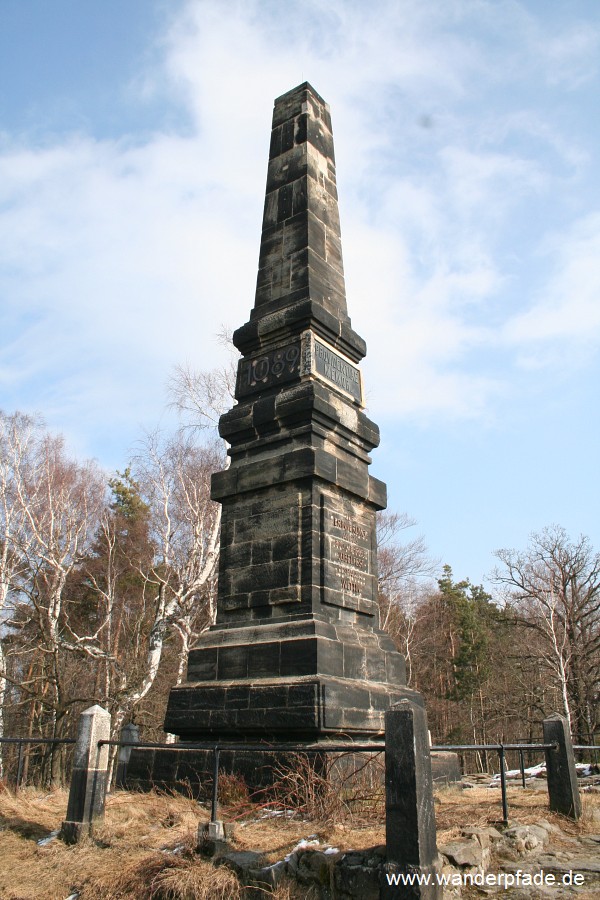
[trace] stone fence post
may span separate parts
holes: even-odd
[[[545,750],[549,801],[550,809],[576,820],[580,818],[582,813],[581,802],[577,780],[576,765],[569,727],[567,719],[558,714],[554,714],[543,720],[543,733],[544,743],[553,743],[557,745],[557,750]]]
[[[126,782],[127,768],[133,747],[126,745],[136,745],[139,741],[139,729],[137,725],[130,723],[122,728],[120,735],[120,746],[118,752],[116,776],[116,788],[126,788]]]
[[[110,714],[99,706],[95,704],[80,715],[74,757],[66,819],[61,826],[60,836],[67,843],[76,843],[84,836],[90,834],[93,822],[103,818],[107,781],[107,772],[109,753],[109,746],[98,747],[98,740],[110,740]]]
[[[386,847],[387,860],[381,884],[380,898],[422,898],[426,900],[441,900],[443,890],[436,877],[441,870],[437,848],[432,774],[426,714],[423,708],[410,700],[406,699],[392,706],[385,714]],[[402,875],[429,876],[429,884],[402,884]]]

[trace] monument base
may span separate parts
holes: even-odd
[[[367,631],[313,617],[281,623],[267,623],[235,628],[215,627],[202,636],[200,646],[190,652],[187,681],[171,690],[164,729],[187,741],[311,741],[336,738],[368,739],[384,733],[384,713],[394,703],[407,697],[422,706],[422,697],[405,686],[405,661],[387,634],[379,630]]]
[[[352,744],[383,739],[387,709],[404,698],[423,707],[422,696],[405,685],[405,658],[398,652],[388,634],[375,627],[370,630],[315,614],[277,621],[259,620],[237,626],[215,625],[200,638],[199,644],[189,655],[187,681],[171,690],[164,728],[186,742],[252,744],[262,743],[275,745],[273,753],[247,750],[222,751],[219,764],[223,771],[242,775],[251,790],[272,784],[279,767],[293,764],[293,754],[277,745],[314,743],[346,743],[351,754]],[[198,750],[181,753],[133,751],[127,782],[136,786],[188,785],[190,792],[203,794],[202,782],[212,783],[212,752]],[[318,754],[314,764],[320,766]]]

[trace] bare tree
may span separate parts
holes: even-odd
[[[210,475],[223,465],[223,456],[216,447],[197,447],[192,437],[180,431],[173,437],[165,439],[157,431],[146,438],[133,462],[133,471],[149,511],[150,535],[155,554],[149,566],[138,569],[144,584],[144,614],[149,624],[138,653],[141,657],[137,677],[132,681],[122,669],[118,704],[113,717],[113,727],[118,731],[127,716],[148,694],[156,680],[166,638],[171,629],[179,635],[178,672],[181,679],[188,651],[196,634],[210,625],[215,619],[215,590],[220,522],[220,506],[210,500]]]
[[[13,416],[6,434],[5,446],[12,450],[4,456],[3,481],[7,503],[3,516],[5,525],[5,543],[13,568],[10,578],[14,610],[9,624],[23,635],[18,652],[42,654],[43,664],[37,668],[45,683],[39,699],[50,716],[52,737],[59,736],[61,720],[69,706],[63,686],[61,659],[62,649],[93,657],[98,651],[94,637],[78,634],[72,627],[68,610],[65,606],[65,587],[70,574],[89,553],[105,499],[105,483],[103,475],[91,461],[81,465],[67,456],[62,438],[49,435],[42,426],[25,417]],[[56,768],[52,773],[53,781],[59,780]]]
[[[564,712],[579,740],[590,739],[598,723],[598,712],[600,673],[600,553],[595,552],[586,536],[571,540],[563,528],[554,525],[531,535],[528,548],[522,552],[512,549],[498,550],[496,555],[505,568],[494,571],[495,580],[506,587],[516,619],[522,627],[535,631],[540,637],[539,659],[560,691]]]
[[[405,513],[380,512],[377,519],[378,563],[378,586],[380,605],[381,627],[387,630],[395,611],[400,610],[409,615],[414,606],[417,593],[415,583],[417,579],[433,576],[439,568],[439,562],[429,556],[424,537],[418,536],[406,541],[400,540],[404,532],[416,525],[416,521]]]
[[[238,355],[234,350],[230,331],[224,326],[218,336],[218,342],[227,349],[229,357],[226,363],[220,367],[210,370],[198,370],[188,365],[176,366],[168,384],[168,392],[171,407],[178,411],[182,420],[182,428],[187,431],[211,429],[216,432],[220,416],[229,409],[234,401]]]
[[[9,612],[10,597],[25,574],[28,536],[25,513],[21,504],[17,503],[19,474],[30,467],[37,426],[35,420],[19,413],[8,415],[0,412],[0,629],[5,617]],[[4,737],[4,713],[7,687],[4,636],[0,630],[0,736]],[[3,776],[3,761],[2,744],[0,744],[0,780]]]

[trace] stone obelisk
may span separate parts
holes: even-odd
[[[369,475],[370,452],[379,442],[378,427],[363,413],[363,385],[359,363],[366,353],[365,341],[350,327],[345,294],[330,108],[307,82],[275,100],[255,304],[248,322],[236,331],[233,339],[242,356],[238,369],[235,406],[220,418],[220,432],[229,444],[230,468],[213,476],[212,497],[223,504],[217,620],[190,653],[186,683],[172,689],[164,728],[186,740],[312,740],[371,737],[383,731],[385,709],[405,696],[420,703],[420,697],[405,686],[405,660],[378,625],[376,511],[386,507],[386,485]]]

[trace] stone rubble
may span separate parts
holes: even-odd
[[[572,836],[544,818],[532,824],[512,823],[502,831],[492,826],[470,826],[462,828],[459,838],[439,844],[443,874],[447,877],[493,873],[553,873],[559,883],[566,872],[580,872],[586,880],[583,887],[558,885],[544,888],[494,886],[466,887],[453,884],[444,889],[444,900],[456,900],[484,896],[505,898],[509,900],[552,900],[574,900],[583,893],[584,897],[594,896],[594,890],[600,898],[600,834]],[[294,880],[321,900],[378,900],[385,861],[385,845],[380,845],[360,850],[341,851],[333,846],[312,839],[301,841],[285,858],[266,866],[264,854],[247,851],[225,851],[215,862],[233,869],[248,888],[248,897],[264,897],[266,892],[271,892],[285,879]]]

